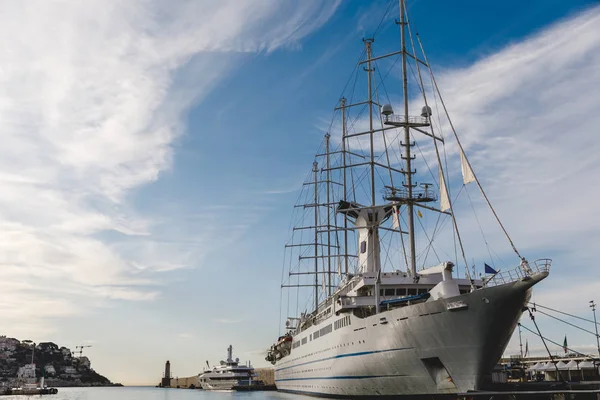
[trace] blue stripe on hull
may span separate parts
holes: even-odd
[[[456,400],[461,395],[468,396],[468,394],[422,394],[414,395],[416,394],[408,395],[352,395],[334,394],[319,392],[314,392],[295,390],[278,389],[279,392],[285,393],[302,395],[315,397],[345,399],[372,399],[375,397],[378,399],[425,399],[430,400],[434,397],[437,400]]]
[[[321,377],[317,377],[295,378],[287,378],[275,380],[277,382],[289,381],[310,380],[328,380],[351,379],[360,379],[379,378],[398,377],[403,376],[407,376],[403,374],[397,374],[395,375],[384,375],[362,376],[341,376]]]
[[[352,353],[342,354],[330,357],[324,358],[303,363],[275,369],[275,373],[286,369],[293,368],[313,363],[334,359],[349,357],[363,356],[364,355],[380,353],[395,351],[408,350],[413,348],[398,348],[394,349],[380,350]]]

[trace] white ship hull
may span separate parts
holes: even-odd
[[[228,380],[206,380],[200,382],[200,386],[205,390],[226,391],[230,391],[237,387],[247,386],[251,386],[251,382],[247,379],[241,380],[243,379],[232,379]]]
[[[386,311],[366,318],[358,318],[350,313],[334,316],[296,335],[293,342],[306,338],[306,343],[294,348],[290,354],[275,364],[275,380],[278,390],[319,396],[348,397],[453,393],[462,393],[478,389],[483,377],[489,373],[502,354],[529,298],[531,287],[548,273],[539,273],[528,279],[479,290],[453,298],[427,302]],[[312,340],[314,333],[345,316],[349,316],[349,324],[333,326],[331,332]],[[453,311],[451,303],[463,305]]]

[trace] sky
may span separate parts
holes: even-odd
[[[154,0],[68,2],[27,0],[0,4],[0,136],[4,144],[0,149],[0,311],[3,335],[37,341],[52,341],[62,346],[93,345],[84,350],[96,371],[124,384],[158,384],[167,359],[175,376],[191,376],[224,357],[230,343],[237,357],[263,366],[265,350],[279,334],[279,306],[283,248],[288,236],[292,208],[336,103],[363,47],[362,39],[374,33],[389,1],[176,1]],[[530,259],[553,258],[552,275],[534,289],[535,302],[592,319],[588,303],[600,293],[595,264],[600,232],[595,200],[600,195],[597,133],[600,122],[600,30],[600,5],[584,0],[563,1],[553,0],[486,2],[464,0],[458,4],[429,0],[408,0],[409,11],[437,75],[441,89],[472,164],[518,248]],[[547,337],[561,343],[565,335],[574,350],[594,352],[595,337],[538,314],[536,321]],[[466,244],[474,242],[480,228],[472,221],[461,225]],[[541,354],[542,343],[524,331],[530,350]],[[393,37],[393,21],[387,21],[377,33]],[[518,338],[513,337],[506,354],[518,353]],[[492,245],[502,238],[494,234],[487,238]]]

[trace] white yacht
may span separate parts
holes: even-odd
[[[228,348],[227,361],[221,361],[219,365],[208,369],[198,376],[198,384],[205,390],[232,390],[236,387],[252,386],[255,382],[258,383],[257,378],[257,374],[249,362],[248,365],[239,365],[239,358],[233,359],[232,354],[232,347],[231,344]]]

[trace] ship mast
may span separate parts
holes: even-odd
[[[373,69],[371,64],[372,56],[372,44],[375,39],[364,39],[367,57],[367,66],[365,70],[368,74],[368,95],[369,117],[369,128],[370,150],[370,166],[371,188],[371,205],[375,207],[375,169],[374,146],[374,138],[373,115],[372,85],[372,75]]]
[[[346,146],[346,98],[342,97],[340,101],[342,122],[342,139],[341,146],[342,150],[343,182],[343,194],[342,199],[346,200],[347,196],[347,189]],[[344,217],[344,232],[343,230],[344,238],[344,252],[347,253],[348,251],[348,219]],[[348,272],[348,268],[349,260],[346,255],[344,258],[344,272],[347,276]]]
[[[409,265],[411,276],[416,277],[416,258],[414,226],[414,207],[412,202],[413,192],[412,176],[413,172],[411,169],[411,145],[409,125],[408,89],[406,40],[405,33],[406,24],[405,17],[405,4],[404,0],[400,0],[400,14],[401,36],[401,48],[403,88],[404,112],[404,121],[406,121],[404,128],[404,142],[400,144],[404,147],[405,153],[403,157],[405,160],[405,169],[404,174],[406,181],[404,185],[407,189],[407,196],[408,200],[407,205],[409,248]]]
[[[318,308],[319,298],[318,293],[319,289],[318,268],[318,251],[319,241],[318,228],[319,224],[318,213],[318,174],[319,170],[318,167],[318,163],[315,161],[313,164],[314,188],[314,291],[315,313]]]

